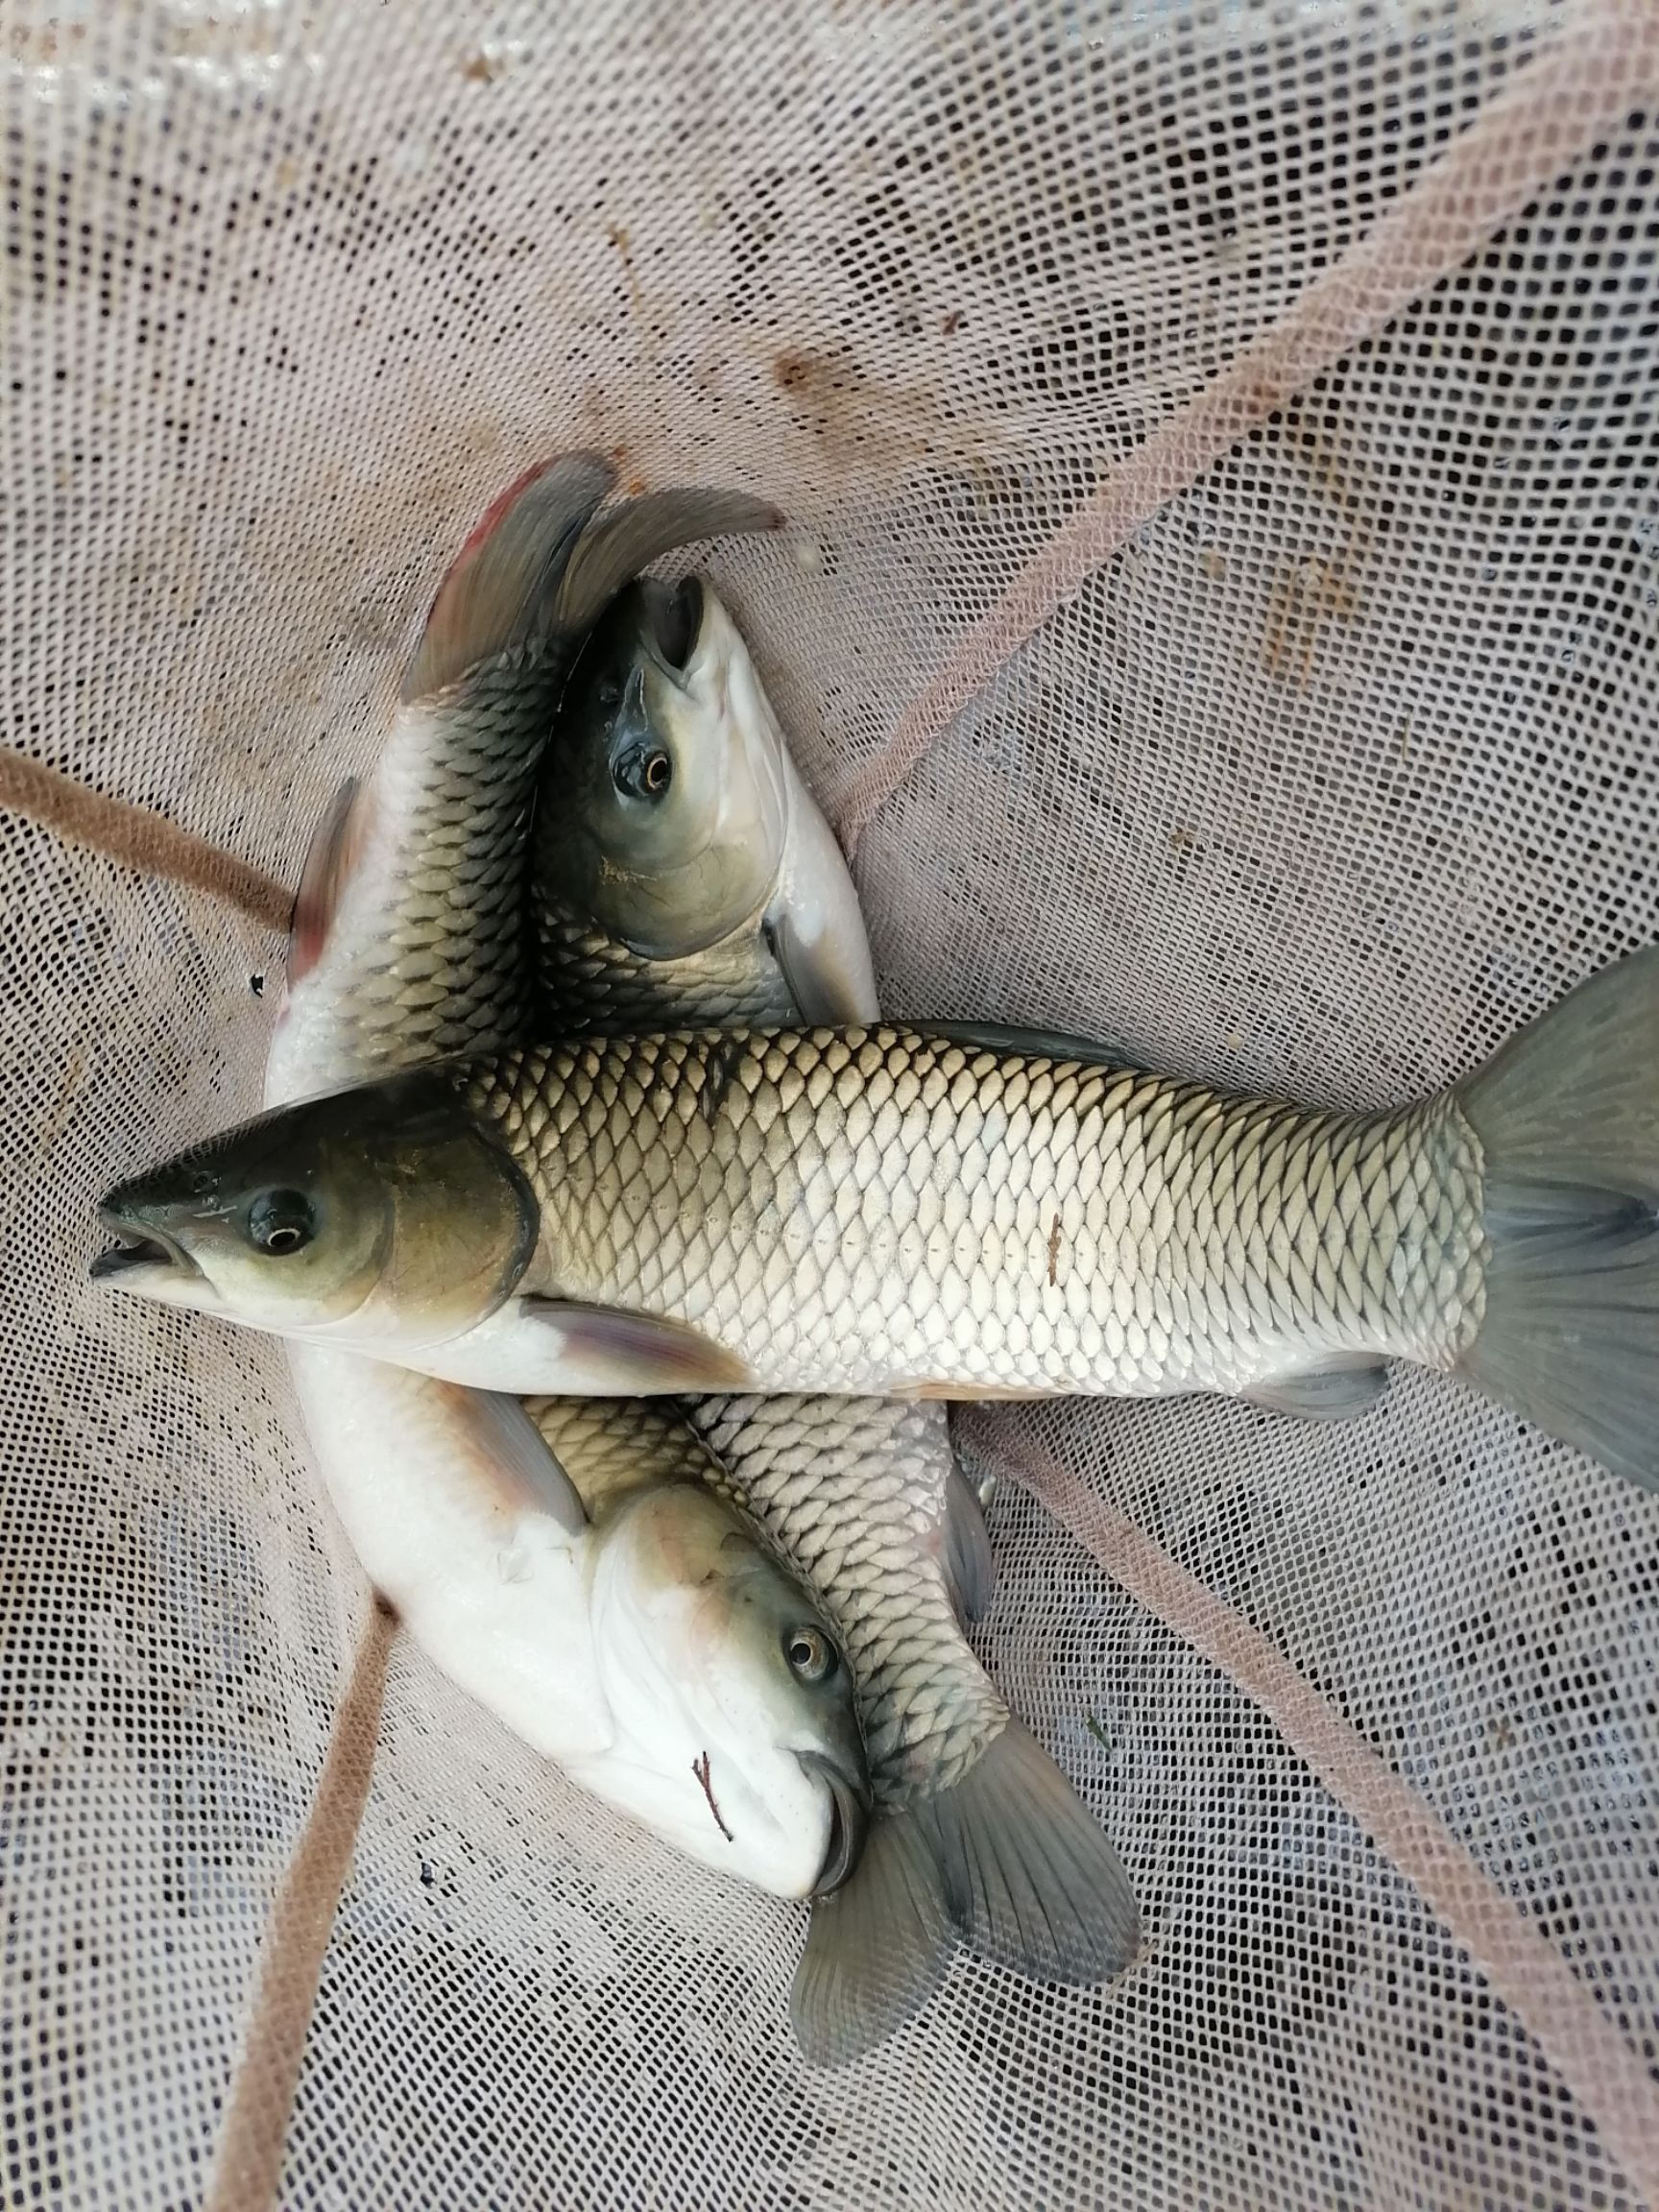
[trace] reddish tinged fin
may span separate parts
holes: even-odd
[[[476,1457],[481,1473],[493,1490],[497,1503],[510,1512],[547,1514],[571,1536],[582,1533],[588,1519],[575,1486],[518,1398],[434,1381],[430,1387],[443,1399],[452,1425]]]
[[[366,830],[371,803],[356,779],[348,779],[338,790],[311,841],[292,915],[287,973],[291,988],[314,968],[321,958],[345,887],[354,869]]]
[[[543,622],[578,539],[614,479],[613,465],[596,454],[574,454],[531,469],[496,499],[469,537],[441,586],[401,694],[405,702],[439,693],[476,664],[532,637]]]
[[[524,1295],[519,1302],[520,1316],[548,1331],[548,1390],[570,1396],[647,1396],[753,1389],[755,1379],[744,1361],[686,1323],[645,1313]]]

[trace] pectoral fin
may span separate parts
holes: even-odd
[[[521,1399],[506,1394],[441,1383],[434,1386],[443,1392],[448,1418],[505,1505],[548,1515],[572,1536],[587,1527],[587,1515],[573,1482],[528,1414]]]
[[[522,1319],[548,1334],[552,1380],[540,1386],[570,1396],[645,1396],[753,1389],[755,1378],[745,1362],[692,1327],[671,1319],[632,1311],[526,1296],[518,1302]]]

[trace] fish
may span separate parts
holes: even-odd
[[[975,1658],[960,1624],[988,1605],[994,1570],[981,1511],[953,1458],[944,1406],[866,1399],[713,1397],[682,1401],[683,1416],[716,1462],[708,1479],[757,1527],[827,1611],[854,1673],[877,1814],[855,1874],[816,1905],[790,2003],[798,2043],[815,2063],[841,2064],[879,2043],[926,2002],[962,1932],[981,1953],[1046,1980],[1099,1981],[1128,1962],[1140,1939],[1133,1891],[1112,1846],[1054,1762],[1018,1722]],[[612,601],[574,666],[541,772],[533,872],[542,1016],[550,1026],[616,1031],[672,1021],[752,1024],[876,1018],[876,991],[860,910],[842,854],[801,780],[741,636],[709,581],[693,574],[673,587],[642,578]],[[616,1402],[616,1427],[636,1439],[663,1401]]]
[[[1395,1112],[1347,1115],[1212,1090],[1094,1056],[1072,1041],[970,1028],[704,1032],[556,1041],[344,1094],[228,1133],[110,1193],[103,1219],[125,1243],[99,1270],[149,1294],[278,1330],[377,1340],[387,1358],[497,1387],[593,1392],[596,1376],[625,1364],[637,1388],[1001,1398],[1221,1392],[1317,1420],[1356,1416],[1379,1397],[1394,1358],[1455,1376],[1639,1485],[1659,1487],[1659,947],[1594,974],[1458,1083]],[[276,1188],[308,1208],[301,1251],[274,1257],[256,1228]]]
[[[585,1400],[529,1413],[517,1398],[459,1388],[325,1343],[292,1344],[289,1356],[313,1456],[365,1571],[447,1678],[577,1781],[700,1862],[785,1897],[821,1893],[846,1880],[861,1850],[870,1793],[848,1671],[824,1613],[704,1479],[710,1462],[681,1424],[661,1414],[623,1451],[605,1405]],[[345,786],[316,834],[296,907],[289,969],[267,1064],[266,1095],[273,1104],[411,1064],[464,1040],[501,1046],[524,1033],[534,994],[524,902],[536,774],[565,676],[592,617],[636,563],[705,530],[769,526],[771,510],[734,494],[682,492],[647,495],[594,518],[613,470],[580,454],[521,477],[472,534],[440,589],[373,780]],[[278,1250],[286,1229],[277,1205],[268,1231]]]

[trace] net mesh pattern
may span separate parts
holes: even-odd
[[[372,760],[432,589],[469,523],[529,461],[576,444],[614,450],[626,485],[728,480],[777,498],[792,536],[711,558],[809,777],[832,809],[950,650],[1094,486],[1353,246],[1474,119],[1598,25],[1586,6],[880,7],[870,4],[419,7],[414,0],[22,0],[0,28],[7,156],[0,735],[105,792],[151,806],[291,883],[326,796]],[[890,1010],[1046,1022],[1122,1039],[1168,1070],[1353,1106],[1397,1099],[1463,1070],[1599,961],[1657,937],[1655,121],[1617,80],[1585,111],[1582,156],[1497,237],[1192,481],[1047,618],[872,817],[856,863]],[[1117,1839],[1145,1906],[1144,1956],[1107,1991],[1047,1991],[963,1957],[926,2014],[854,2076],[812,2076],[792,2053],[784,2014],[800,1914],[679,1863],[487,1724],[399,1638],[365,1820],[325,1959],[281,2171],[297,2205],[1625,2206],[1635,2188],[1560,2077],[1575,2020],[1528,2029],[1244,1687],[1142,1605],[1028,1496],[1002,1489],[986,1662]],[[92,1199],[121,1172],[253,1107],[282,947],[249,921],[4,816],[0,1795],[6,1911],[0,2094],[7,2203],[164,2208],[201,2203],[246,2030],[263,1931],[314,1792],[369,1597],[309,1466],[280,1354],[258,1338],[94,1294]],[[1064,1406],[1017,1421],[1282,1652],[1470,1851],[1659,2082],[1659,1507],[1446,1382],[1407,1375],[1354,1427],[1309,1431],[1235,1405]]]

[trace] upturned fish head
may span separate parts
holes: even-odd
[[[849,1879],[862,1849],[872,1801],[849,1668],[820,1609],[718,1498],[695,1484],[672,1484],[628,1500],[602,1528],[591,1572],[594,1644],[620,1741],[608,1767],[607,1793],[615,1796],[614,1771],[626,1769],[636,1780],[635,1812],[692,1856],[781,1896],[827,1894]]]
[[[99,1209],[100,1221],[119,1241],[91,1263],[93,1279],[168,1305],[215,1314],[288,1335],[332,1337],[363,1346],[437,1343],[488,1316],[512,1293],[534,1246],[538,1209],[523,1177],[441,1078],[421,1071],[272,1112],[197,1145],[109,1191]]]
[[[539,862],[562,901],[647,959],[676,959],[702,950],[760,912],[778,878],[788,815],[781,740],[731,620],[706,581],[693,576],[671,588],[653,578],[636,581],[614,600],[589,638],[568,684],[540,791]]]

